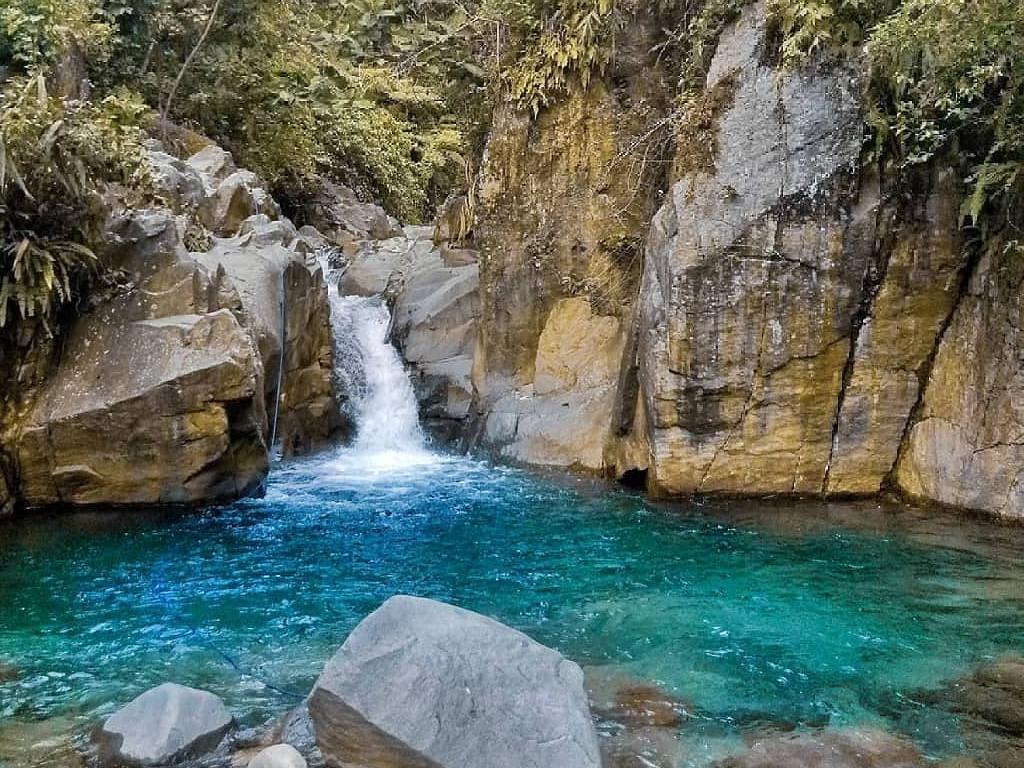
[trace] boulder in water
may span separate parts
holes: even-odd
[[[100,765],[106,766],[155,766],[203,756],[215,750],[234,723],[232,716],[219,697],[211,693],[172,683],[166,683],[144,693],[109,718],[96,735]]]
[[[264,749],[249,763],[248,768],[307,768],[307,763],[299,751],[289,744],[279,744]]]
[[[917,748],[906,739],[878,730],[866,728],[862,729],[827,730],[775,736],[754,742],[746,752],[715,762],[715,768],[923,768],[926,764]]]
[[[426,599],[399,596],[390,599],[358,625],[328,664],[312,692],[309,705],[319,746],[329,764],[418,768],[598,768],[600,761],[597,739],[586,700],[581,669],[562,655],[495,621],[475,613]]]
[[[0,661],[0,683],[11,682],[17,680],[21,677],[21,672],[19,668],[13,665]]]
[[[979,718],[1010,735],[1024,737],[1024,656],[1007,656],[980,667],[970,675],[954,683],[949,692],[955,709],[972,717],[975,721]]]

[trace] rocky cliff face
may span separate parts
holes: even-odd
[[[856,69],[839,64],[812,63],[804,71],[786,72],[765,64],[766,19],[760,6],[750,6],[721,39],[708,74],[706,91],[730,91],[717,117],[714,163],[683,176],[652,225],[640,298],[638,368],[647,421],[651,488],[664,493],[723,492],[860,494],[878,492],[891,471],[910,415],[923,384],[924,366],[956,300],[964,261],[957,235],[957,199],[950,181],[941,177],[921,182],[906,202],[879,188],[879,180],[860,160],[865,137]]]
[[[918,414],[905,440],[895,476],[901,489],[913,496],[963,507],[990,511],[1007,517],[1024,518],[1024,293],[1024,267],[1017,253],[999,252],[986,254],[976,268],[938,348]]]
[[[324,440],[341,425],[333,392],[329,311],[324,278],[307,244],[248,172],[235,170],[229,155],[211,146],[185,163],[153,149],[150,156],[167,208],[123,211],[111,221],[108,260],[122,276],[121,283],[72,325],[57,354],[24,390],[22,400],[9,416],[6,439],[18,496],[26,506],[199,503],[236,498],[258,489],[268,469],[270,444],[276,433],[286,454],[307,449]]]
[[[626,190],[607,180],[638,126],[615,118],[623,106],[622,91],[601,83],[547,111],[535,122],[501,113],[491,139],[481,183],[480,247],[483,312],[474,372],[476,430],[469,437],[502,455],[531,464],[570,466],[646,478],[650,491],[668,495],[698,493],[863,495],[894,487],[914,496],[1009,515],[1024,515],[1020,483],[1022,459],[1020,270],[1011,256],[989,256],[976,266],[959,232],[960,188],[954,159],[900,179],[881,178],[865,160],[865,131],[859,61],[818,60],[795,72],[774,65],[764,5],[752,3],[720,36],[700,101],[699,124],[682,126],[675,165],[679,175],[656,214],[651,196],[626,205]],[[609,236],[646,239],[638,294],[635,268],[607,259]]]
[[[599,470],[618,369],[641,270],[643,236],[657,203],[658,182],[665,159],[668,109],[673,87],[653,47],[662,26],[649,9],[639,9],[627,33],[617,37],[617,62],[607,78],[543,111],[535,121],[506,109],[498,113],[482,166],[475,238],[480,251],[482,323],[473,376],[472,442],[508,459],[528,463]]]

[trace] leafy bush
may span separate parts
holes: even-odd
[[[76,299],[99,265],[95,250],[102,237],[106,214],[102,196],[108,184],[118,182],[137,188],[145,187],[146,172],[138,142],[138,122],[145,106],[125,96],[109,96],[97,105],[55,98],[47,93],[44,78],[40,75],[9,83],[0,102],[0,328],[14,321],[37,317],[48,329],[59,307]]]
[[[899,164],[912,165],[928,162],[954,146],[971,167],[967,181],[972,187],[964,209],[966,221],[980,227],[984,238],[1011,224],[1021,225],[1024,190],[1024,6],[1017,0],[910,0],[875,29],[869,44],[875,112],[874,121],[881,145]]]
[[[504,75],[511,101],[520,108],[530,110],[535,114],[567,91],[574,81],[586,88],[591,77],[604,71],[613,56],[613,39],[612,28],[614,0],[561,0],[556,3],[543,3],[541,8],[529,9],[522,3],[503,4],[501,8],[515,36],[525,45],[515,53],[515,62]]]
[[[866,43],[869,82],[866,98],[875,139],[875,157],[895,173],[952,154],[969,169],[965,181],[964,222],[986,246],[1024,249],[1018,233],[1024,224],[1024,4],[1015,0],[772,0],[769,9],[780,36],[781,58],[786,65],[799,65],[815,52]]]
[[[780,52],[782,61],[787,64],[800,63],[813,53],[826,50],[851,49],[863,43],[871,29],[898,5],[899,0],[770,0],[768,7],[769,16],[780,39]]]
[[[474,22],[455,0],[416,0],[408,3],[379,0],[220,0],[208,40],[195,48],[215,6],[211,0],[190,4],[187,13],[175,13],[173,0],[106,0],[107,11],[119,31],[107,83],[123,82],[141,89],[151,105],[163,109],[184,61],[196,50],[171,107],[171,117],[200,129],[274,184],[288,173],[318,172],[350,185],[379,200],[401,217],[415,222],[429,216],[438,198],[445,197],[444,179],[458,179],[459,155],[467,149],[469,130],[454,127],[476,125],[476,110],[486,96],[485,72],[473,63]]]
[[[97,0],[19,0],[0,4],[0,66],[12,66],[22,71],[50,62],[63,53],[73,41],[85,54],[96,60],[104,58],[109,49],[112,31],[104,19]]]

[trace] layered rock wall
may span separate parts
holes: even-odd
[[[609,74],[540,113],[536,120],[506,108],[499,110],[488,144],[481,173],[475,239],[480,251],[482,322],[473,375],[474,396],[469,442],[501,457],[526,463],[600,470],[610,407],[609,386],[614,383],[641,272],[643,236],[654,211],[669,146],[668,116],[675,84],[655,48],[665,22],[646,4],[634,4],[629,23],[616,38],[616,61]],[[582,363],[576,344],[583,339],[595,340],[587,364],[596,366],[592,377],[581,379],[580,389],[554,381],[541,370],[552,364],[552,354],[566,353],[575,359],[567,365]]]
[[[17,495],[26,507],[57,505],[196,504],[237,498],[259,489],[267,472],[272,439],[278,437],[285,453],[307,450],[327,439],[340,425],[332,382],[331,338],[326,283],[311,249],[287,220],[277,220],[277,208],[250,173],[235,169],[228,154],[211,146],[186,163],[154,149],[149,155],[167,208],[125,210],[111,220],[107,259],[121,281],[74,322],[44,370],[26,380],[16,403],[9,403],[5,438]]]
[[[990,511],[1006,517],[1024,518],[1024,291],[1024,262],[1014,250],[997,250],[983,255],[939,345],[918,415],[905,440],[895,475],[901,490],[914,497],[935,500],[960,507]]]
[[[1022,358],[1019,258],[1007,251],[976,260],[960,231],[961,173],[954,153],[921,170],[882,175],[868,162],[861,61],[819,57],[796,70],[778,67],[765,7],[749,4],[719,38],[696,113],[683,117],[673,167],[679,175],[647,228],[643,204],[622,207],[621,190],[597,171],[619,163],[624,138],[634,126],[615,119],[622,104],[621,78],[611,77],[543,112],[537,121],[501,112],[489,144],[482,180],[480,221],[482,317],[473,377],[475,428],[468,438],[502,456],[529,464],[568,466],[645,479],[650,491],[670,495],[694,493],[868,495],[892,488],[916,497],[1013,516],[1024,515],[1020,479],[1024,463],[1024,414],[1020,411]],[[645,247],[639,293],[630,270],[615,273],[623,292],[609,303],[593,275],[608,275],[603,250],[614,227],[617,235],[643,234]]]

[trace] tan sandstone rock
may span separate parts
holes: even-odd
[[[898,487],[910,495],[1010,517],[1024,517],[1024,298],[1019,288],[1024,280],[1024,267],[1017,252],[987,253],[978,265],[939,348],[917,420],[909,432],[897,469]]]

